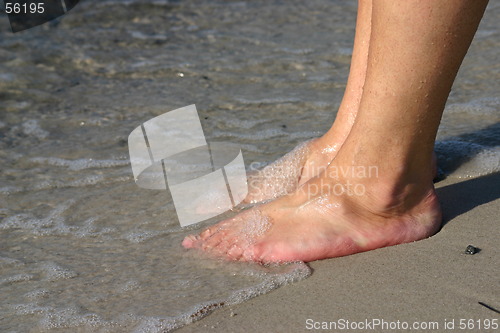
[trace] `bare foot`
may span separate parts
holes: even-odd
[[[332,161],[341,145],[341,142],[332,144],[325,136],[307,141],[299,145],[282,157],[264,168],[250,173],[248,177],[248,194],[243,203],[257,203],[277,198],[286,194],[290,194],[299,186],[316,176],[326,169],[330,162]]]
[[[312,178],[293,193],[246,211],[231,219],[223,221],[205,230],[199,235],[186,237],[182,243],[184,247],[200,249],[216,255],[236,260],[264,262],[303,261],[310,261],[347,255],[393,245],[415,241],[431,236],[438,230],[441,220],[441,210],[431,181],[423,182],[414,188],[405,188],[403,193],[396,195],[395,191],[369,179],[356,179],[332,174],[332,168],[340,168],[334,162],[318,177]]]

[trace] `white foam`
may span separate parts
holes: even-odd
[[[278,271],[274,273],[270,270],[265,271],[264,269],[257,273],[260,277],[265,277],[264,281],[256,285],[238,290],[233,293],[226,299],[220,299],[202,303],[195,306],[185,313],[176,317],[145,317],[133,332],[136,333],[144,333],[169,332],[185,325],[203,318],[217,309],[238,304],[260,295],[265,294],[275,289],[288,284],[302,280],[310,276],[311,270],[304,262],[293,262],[291,263],[271,265]]]
[[[114,321],[108,321],[94,313],[86,313],[80,309],[74,307],[60,310],[52,308],[48,309],[43,312],[43,316],[39,323],[40,328],[44,330],[67,329],[82,327],[89,331],[95,331],[99,329],[99,331],[110,331],[111,328],[116,328],[120,325]]]
[[[39,164],[50,165],[54,166],[65,167],[71,170],[80,170],[94,168],[108,168],[120,166],[126,166],[130,165],[130,160],[96,160],[91,158],[87,159],[77,159],[73,160],[51,157],[35,157],[30,159],[30,161]]]
[[[49,214],[46,218],[36,218],[30,214],[23,213],[8,217],[0,225],[0,229],[7,229],[18,228],[26,230],[31,230],[38,234],[44,234],[51,233],[52,229],[59,227],[68,228],[64,225],[64,221],[62,214],[74,203],[73,199],[59,205],[53,210]]]
[[[44,139],[48,137],[50,133],[46,131],[41,128],[38,122],[39,121],[35,119],[31,119],[22,123],[22,129],[24,134],[40,139]]]
[[[164,309],[170,316],[138,315],[143,312],[145,295],[139,296],[138,304],[142,307],[136,312],[131,308],[111,312],[116,314],[106,317],[107,309],[97,310],[115,303],[117,307],[121,307],[134,295],[156,293],[148,284],[150,280],[155,286],[171,286],[170,284],[156,283],[162,276],[150,279],[129,271],[131,277],[124,280],[116,279],[117,283],[110,282],[109,289],[101,290],[102,286],[96,285],[80,296],[78,292],[90,282],[96,282],[94,275],[98,270],[89,272],[84,269],[77,274],[78,262],[74,269],[53,261],[34,262],[29,270],[34,274],[22,275],[8,281],[27,281],[34,276],[36,281],[22,284],[23,288],[36,288],[32,290],[25,290],[20,294],[29,302],[11,305],[12,312],[8,315],[30,316],[20,321],[33,322],[33,330],[42,331],[58,330],[62,331],[117,332],[129,331],[140,332],[164,332],[173,330],[204,317],[218,308],[243,302],[250,298],[266,293],[285,284],[309,277],[310,271],[306,264],[300,263],[262,267],[256,264],[241,263],[234,272],[241,277],[246,275],[260,279],[243,279],[252,282],[252,286],[233,291],[225,290],[225,297],[216,298],[217,290],[212,300],[201,302],[194,306],[188,306],[200,301],[197,289],[207,287],[204,279],[194,278],[191,274],[198,271],[187,270],[186,275],[168,274],[168,278],[181,282],[175,288],[180,291],[173,301],[179,300],[179,304],[172,304],[172,309]],[[55,219],[59,218],[71,206],[70,202],[54,210],[48,215]],[[266,230],[258,227],[248,232],[258,235]],[[227,265],[213,260],[214,269],[220,269],[219,265]],[[262,220],[260,214],[255,214],[256,223]],[[185,296],[193,297],[192,301],[185,302]],[[18,297],[15,292],[11,291],[9,297]],[[228,279],[232,283],[231,274],[224,274]],[[75,291],[62,290],[71,287],[75,287]],[[175,265],[186,265],[175,260]],[[219,288],[214,280],[214,289]],[[200,299],[206,298],[203,291]],[[223,288],[232,288],[225,284]]]
[[[0,268],[13,267],[23,266],[24,264],[25,263],[21,261],[16,259],[5,257],[0,257]]]
[[[271,164],[258,171],[251,173],[248,178],[249,196],[251,202],[253,203],[276,198],[285,194],[291,193],[298,186],[299,178],[302,172],[302,168],[309,153],[309,145],[310,141],[299,145],[293,150]]]
[[[484,98],[473,100],[469,102],[465,103],[459,103],[451,104],[447,106],[445,112],[449,114],[454,114],[461,113],[469,115],[480,116],[487,116],[489,115],[498,116],[498,111],[500,107],[500,98],[496,97],[492,97],[490,98]]]
[[[18,274],[10,276],[0,279],[0,285],[12,284],[13,283],[28,281],[33,279],[34,277],[34,275],[30,274],[26,274],[22,273],[24,274]]]
[[[312,272],[310,268],[303,262],[290,262],[292,263],[270,265],[269,267],[276,269],[279,268],[278,273],[274,273],[271,271],[262,273],[266,278],[264,281],[257,285],[237,291],[229,299],[226,305],[238,304],[249,299],[269,292],[284,285],[300,281],[310,276]]]
[[[35,290],[34,290],[25,294],[25,297],[35,300],[46,298],[50,295],[50,292],[46,289],[37,289]]]
[[[285,52],[292,54],[305,55],[313,52],[315,50],[310,48],[296,49],[288,47],[284,47],[279,49]]]
[[[140,232],[132,232],[127,234],[124,238],[129,241],[133,243],[141,243],[147,240],[162,234],[161,232],[147,231],[142,231]]]
[[[182,326],[184,326],[180,324],[176,324],[176,320],[168,317],[147,317],[142,319],[138,325],[132,332],[135,333],[152,333],[169,332],[173,330]]]
[[[254,99],[253,100],[242,98],[235,98],[238,102],[248,104],[275,104],[294,103],[301,102],[303,101],[299,98],[291,97],[276,97],[278,98],[274,98]]]
[[[22,192],[24,191],[24,189],[20,187],[14,186],[7,186],[0,188],[0,194],[8,195],[10,194]]]
[[[78,274],[72,270],[68,268],[65,268],[58,264],[54,262],[45,262],[40,265],[40,267],[45,273],[45,279],[52,282],[55,281],[65,279],[70,279],[75,277],[79,275]]]
[[[455,140],[449,140],[445,141],[440,141],[436,142],[435,150],[438,158],[438,166],[444,171],[446,175],[458,178],[472,178],[494,173],[500,171],[500,147],[486,147],[479,144]]]
[[[126,292],[136,290],[140,288],[140,283],[136,280],[130,280],[132,281],[127,281],[119,290],[123,292]]]
[[[106,228],[99,230],[93,225],[97,219],[95,216],[84,220],[80,226],[75,225],[71,226],[65,223],[64,213],[73,205],[75,204],[75,200],[69,200],[56,206],[45,218],[38,218],[28,213],[23,213],[7,217],[0,224],[0,229],[17,229],[29,231],[36,235],[71,235],[82,238],[85,237],[94,237],[98,235],[107,234],[115,230],[112,228]]]
[[[351,56],[353,52],[353,48],[345,47],[338,47],[336,50],[336,54],[337,54],[345,56]]]
[[[91,186],[98,185],[106,185],[121,182],[128,182],[132,180],[132,176],[123,176],[111,178],[107,178],[103,175],[92,175],[83,177],[79,179],[65,182],[61,180],[49,180],[43,181],[34,185],[30,187],[24,188],[10,188],[4,189],[9,193],[14,193],[26,191],[38,191],[51,189],[58,188],[58,189],[65,188],[74,188]]]
[[[272,225],[270,221],[270,218],[262,214],[259,209],[253,209],[244,213],[244,217],[243,224],[241,231],[250,241],[255,241],[259,237],[265,234],[266,231],[270,229]]]
[[[26,315],[43,314],[48,312],[53,308],[46,306],[40,306],[36,304],[32,303],[28,303],[26,304],[17,304],[13,306],[14,309],[18,315]]]
[[[286,136],[293,140],[298,139],[305,139],[310,140],[311,138],[315,138],[320,136],[322,133],[318,131],[303,131],[299,132],[296,132],[290,133]]]
[[[223,137],[234,137],[242,139],[251,140],[263,140],[288,135],[288,133],[279,128],[272,128],[258,131],[251,132],[253,133],[244,134],[240,132],[231,132],[226,130],[224,131],[214,131],[212,135],[216,138]]]
[[[201,303],[191,307],[185,312],[173,317],[165,316],[145,316],[129,313],[122,313],[113,318],[107,319],[98,314],[75,305],[64,308],[40,305],[38,301],[46,302],[51,293],[48,289],[36,289],[24,295],[33,301],[25,304],[16,304],[11,306],[17,315],[39,315],[37,329],[44,330],[62,330],[83,329],[87,331],[114,332],[121,332],[126,331],[151,333],[158,332],[168,332],[200,319],[222,307],[238,304],[256,296],[266,293],[283,285],[298,281],[308,277],[311,273],[309,267],[300,261],[283,265],[274,265],[266,267],[259,266],[259,270],[242,263],[246,268],[246,274],[257,276],[264,279],[260,284],[237,290],[224,299],[217,299]],[[118,288],[119,293],[132,291],[140,288],[140,283],[136,280],[129,280]],[[47,262],[42,265],[43,269],[57,272],[67,272],[68,270],[53,262]],[[67,274],[63,273],[63,277],[67,279]]]
[[[158,40],[165,40],[167,39],[167,35],[161,34],[154,34],[148,35],[150,34],[145,34],[139,31],[128,31],[128,32],[131,36],[131,37],[142,40],[147,40],[151,39]]]

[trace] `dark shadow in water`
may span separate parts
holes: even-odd
[[[493,147],[500,146],[500,122],[492,125],[474,132],[462,134],[451,139],[453,140],[463,141],[470,142],[480,144],[487,147]]]
[[[444,173],[448,174],[452,173],[465,163],[473,159],[478,154],[483,151],[482,147],[491,148],[500,146],[500,122],[476,131],[444,139],[437,142],[435,149],[437,156],[438,167],[442,168],[441,173],[438,180],[444,179]],[[465,142],[462,148],[457,142],[457,145],[448,145],[446,144],[451,141]],[[469,143],[480,146],[466,145]],[[453,158],[450,162],[449,157]],[[452,148],[452,151],[448,151]]]
[[[443,221],[442,226],[444,226],[454,218],[467,212],[478,206],[482,205],[500,198],[500,172],[492,174],[446,186],[436,190],[443,210]]]

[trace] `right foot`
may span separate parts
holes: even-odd
[[[195,248],[228,259],[266,263],[296,261],[310,261],[347,255],[393,245],[415,241],[431,236],[440,228],[441,212],[432,183],[425,177],[419,177],[417,182],[409,181],[415,178],[399,178],[393,173],[385,173],[379,177],[378,172],[367,171],[366,178],[357,173],[357,167],[337,163],[337,158],[330,165],[325,172],[301,186],[293,193],[245,211],[234,217],[208,228],[199,234],[186,237],[182,243],[185,248]],[[352,170],[344,176],[339,175],[339,170]]]

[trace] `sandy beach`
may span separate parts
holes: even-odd
[[[500,174],[493,175],[472,179],[447,179],[437,184],[444,215],[443,227],[435,236],[418,242],[390,247],[350,256],[313,262],[309,264],[313,271],[312,276],[305,280],[279,289],[236,306],[219,310],[200,321],[182,328],[178,332],[301,332],[312,330],[325,322],[335,322],[339,325],[349,322],[367,322],[394,325],[405,322],[427,328],[416,331],[444,332],[446,322],[450,331],[494,332],[499,330],[482,326],[493,319],[499,320],[499,314],[478,303],[483,303],[500,310],[499,267],[498,215],[500,217]],[[482,250],[474,255],[463,254],[469,244]],[[392,331],[379,326],[363,330],[375,332]],[[329,331],[364,331],[359,329],[343,330],[338,327]],[[464,329],[460,329],[461,320],[469,325]],[[449,325],[454,322],[454,329]]]

